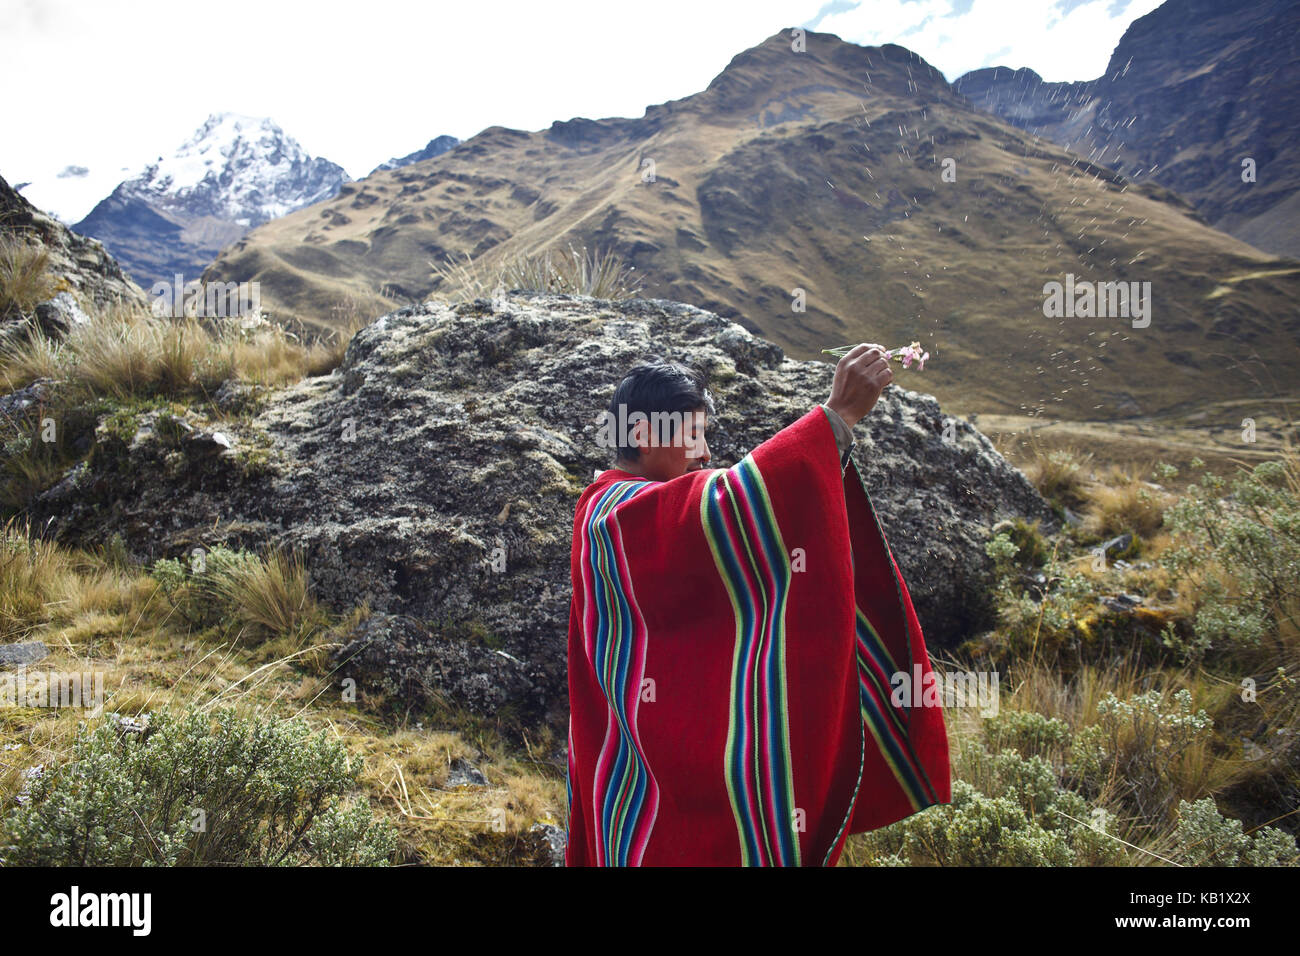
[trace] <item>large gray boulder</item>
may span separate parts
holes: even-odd
[[[575,500],[596,471],[611,465],[595,438],[597,418],[626,368],[651,355],[705,368],[718,406],[708,437],[714,465],[726,467],[829,395],[834,363],[790,361],[777,346],[710,312],[666,300],[607,301],[574,296],[513,293],[499,303],[428,304],[387,313],[356,335],[339,370],[268,396],[262,409],[244,424],[180,426],[145,415],[129,431],[101,429],[90,463],[48,494],[43,506],[61,535],[94,542],[120,532],[130,550],[145,558],[183,554],[198,546],[275,544],[304,550],[319,597],[340,610],[364,602],[384,616],[348,646],[358,667],[373,672],[392,666],[386,688],[412,694],[438,688],[473,709],[492,710],[507,700],[520,713],[566,713],[565,644],[570,596],[569,553]],[[1046,503],[971,424],[944,415],[932,397],[893,386],[857,430],[856,457],[910,588],[930,645],[946,647],[991,624],[990,563],[983,550],[991,524],[1012,516],[1051,518]]]

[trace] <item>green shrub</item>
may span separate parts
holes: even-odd
[[[994,535],[992,539],[985,545],[985,552],[994,561],[995,571],[1000,580],[1015,572],[1015,560],[1019,553],[1020,548],[1012,539],[1008,531],[1001,531]]]
[[[1018,548],[1018,557],[1021,563],[1033,568],[1041,568],[1047,563],[1051,556],[1052,551],[1040,528],[1040,521],[1027,522],[1018,516],[1013,522],[1009,534],[1011,540]]]
[[[1098,857],[1108,862],[1114,857],[1113,840],[1058,815],[1065,825],[1053,830],[1029,814],[1015,799],[1006,796],[990,797],[962,779],[953,782],[951,803],[933,807],[868,835],[867,841],[876,862],[885,865],[1001,866],[1065,866],[1086,864],[1088,857]],[[1082,811],[1081,800],[1069,803],[1070,809]]]
[[[1300,865],[1295,839],[1277,828],[1264,828],[1253,836],[1243,833],[1241,821],[1223,817],[1209,798],[1194,802],[1178,799],[1178,760],[1189,748],[1203,743],[1211,723],[1203,711],[1192,712],[1189,693],[1182,691],[1172,697],[1176,707],[1169,707],[1158,692],[1137,695],[1124,702],[1109,694],[1098,706],[1100,722],[1076,734],[1072,742],[1066,722],[1030,712],[1005,711],[987,722],[984,733],[993,750],[969,740],[962,745],[960,764],[968,778],[954,781],[951,804],[936,806],[860,838],[872,865],[1025,866],[1081,866],[1149,863],[1158,858],[1193,865]],[[1063,772],[1100,791],[1099,781],[1129,783],[1118,795],[1136,808],[1136,818],[1147,826],[1156,821],[1158,853],[1153,856],[1133,847],[1136,832],[1118,829],[1116,815],[1061,780]],[[1176,829],[1158,826],[1165,804],[1176,803]],[[1061,749],[1071,753],[1064,765],[1028,750],[1046,752]]]
[[[1266,827],[1251,835],[1244,833],[1241,820],[1222,817],[1211,797],[1193,802],[1180,801],[1178,825],[1175,834],[1179,854],[1186,865],[1233,866],[1300,866],[1300,853],[1294,838],[1278,828]]]
[[[1162,556],[1162,563],[1176,576],[1185,578],[1198,597],[1193,640],[1170,639],[1171,646],[1188,660],[1195,660],[1211,648],[1257,647],[1267,640],[1278,640],[1284,628],[1293,638],[1300,629],[1300,470],[1294,458],[1265,462],[1229,481],[1206,472],[1164,516],[1177,544]]]
[[[5,821],[1,855],[9,865],[77,866],[210,865],[383,865],[394,851],[395,837],[386,823],[372,821],[365,805],[340,806],[345,795],[356,788],[362,764],[325,730],[312,735],[303,721],[241,715],[230,709],[207,713],[191,710],[179,716],[157,711],[140,721],[111,714],[92,728],[81,724],[66,762],[34,774]]]
[[[250,573],[260,563],[257,556],[246,551],[217,545],[208,550],[198,549],[186,559],[158,559],[152,567],[151,572],[173,604],[186,620],[197,626],[209,626],[227,619],[230,610],[228,582]]]
[[[1072,741],[1069,725],[1064,721],[1031,711],[1003,710],[983,722],[984,735],[994,753],[1009,748],[1015,750],[1025,757],[1040,756],[1054,750],[1067,750]]]
[[[1173,707],[1168,707],[1162,693],[1155,690],[1133,696],[1125,701],[1108,692],[1097,706],[1098,722],[1076,731],[1069,761],[1070,780],[1085,794],[1098,794],[1110,788],[1145,821],[1164,821],[1181,796],[1180,787],[1186,782],[1182,772],[1185,762],[1194,761],[1194,751],[1208,747],[1214,722],[1202,708],[1192,712],[1192,694],[1184,688],[1172,696]]]
[[[993,754],[974,742],[964,743],[960,761],[969,776],[980,779],[983,790],[967,780],[955,780],[951,804],[936,806],[869,834],[862,840],[875,865],[1024,866],[1111,865],[1125,861],[1124,843],[1105,830],[1111,819],[1101,808],[1092,808],[1083,796],[1062,786],[1053,764],[1038,756],[1025,757],[1010,748]],[[1057,723],[1044,718],[1037,728],[1050,738],[1059,736]],[[1017,723],[1013,720],[994,732],[995,737]],[[1024,719],[1018,726],[1028,728],[1032,723]]]
[[[1043,659],[1054,659],[1065,647],[1072,647],[1079,658],[1083,658],[1085,647],[1093,641],[1094,635],[1079,621],[1092,615],[1098,595],[1094,583],[1085,576],[1072,570],[1059,559],[1048,557],[1042,566],[1038,599],[1024,589],[1024,570],[1022,558],[1033,561],[1038,546],[1017,544],[1010,532],[1001,532],[985,545],[986,552],[994,560],[999,621],[999,656],[1026,659],[1035,655]],[[1024,547],[1034,547],[1027,556]]]

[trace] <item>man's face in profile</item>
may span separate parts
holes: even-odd
[[[690,471],[702,470],[708,466],[710,455],[705,434],[708,426],[707,413],[701,409],[686,417],[686,430],[683,451],[683,474]]]
[[[705,435],[708,424],[707,413],[701,409],[682,416],[684,428],[674,426],[673,437],[667,444],[648,445],[639,440],[640,456],[638,462],[640,475],[658,481],[668,481],[691,472],[707,468],[711,457]],[[648,426],[640,435],[649,434]]]

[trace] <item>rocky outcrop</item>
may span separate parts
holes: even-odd
[[[727,466],[829,395],[833,364],[789,360],[779,348],[714,313],[666,300],[615,301],[515,293],[496,303],[430,304],[389,312],[356,335],[339,370],[266,397],[258,414],[216,429],[197,420],[185,424],[159,411],[102,424],[89,462],[38,502],[39,517],[65,538],[93,543],[120,531],[128,548],[143,558],[172,556],[217,543],[248,546],[268,542],[305,551],[319,597],[340,609],[366,602],[378,614],[355,635],[347,655],[390,694],[447,697],[475,711],[565,714],[565,641],[570,597],[569,554],[575,500],[596,471],[610,466],[608,454],[595,440],[597,419],[626,368],[652,354],[706,369],[719,408],[709,427],[714,465]],[[1048,509],[1024,478],[967,422],[947,417],[931,397],[894,386],[857,430],[857,456],[931,643],[944,647],[990,624],[987,528],[1013,514],[1048,519]]]
[[[71,291],[84,305],[104,307],[121,302],[144,307],[147,303],[145,292],[128,277],[99,241],[76,233],[35,207],[0,177],[0,234],[12,235],[16,239],[42,245],[50,255],[49,274],[64,291]],[[58,314],[66,316],[68,309],[59,306]]]

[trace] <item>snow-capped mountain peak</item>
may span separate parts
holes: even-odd
[[[145,288],[161,277],[171,281],[177,273],[197,277],[222,248],[267,221],[330,198],[351,179],[343,168],[323,158],[310,156],[271,119],[225,112],[213,114],[173,152],[148,163],[131,178],[123,180],[73,227],[75,231],[99,239]]]
[[[332,196],[351,177],[338,165],[309,155],[271,119],[230,112],[214,113],[171,156],[161,156],[123,186],[129,192],[165,209],[256,225]]]

